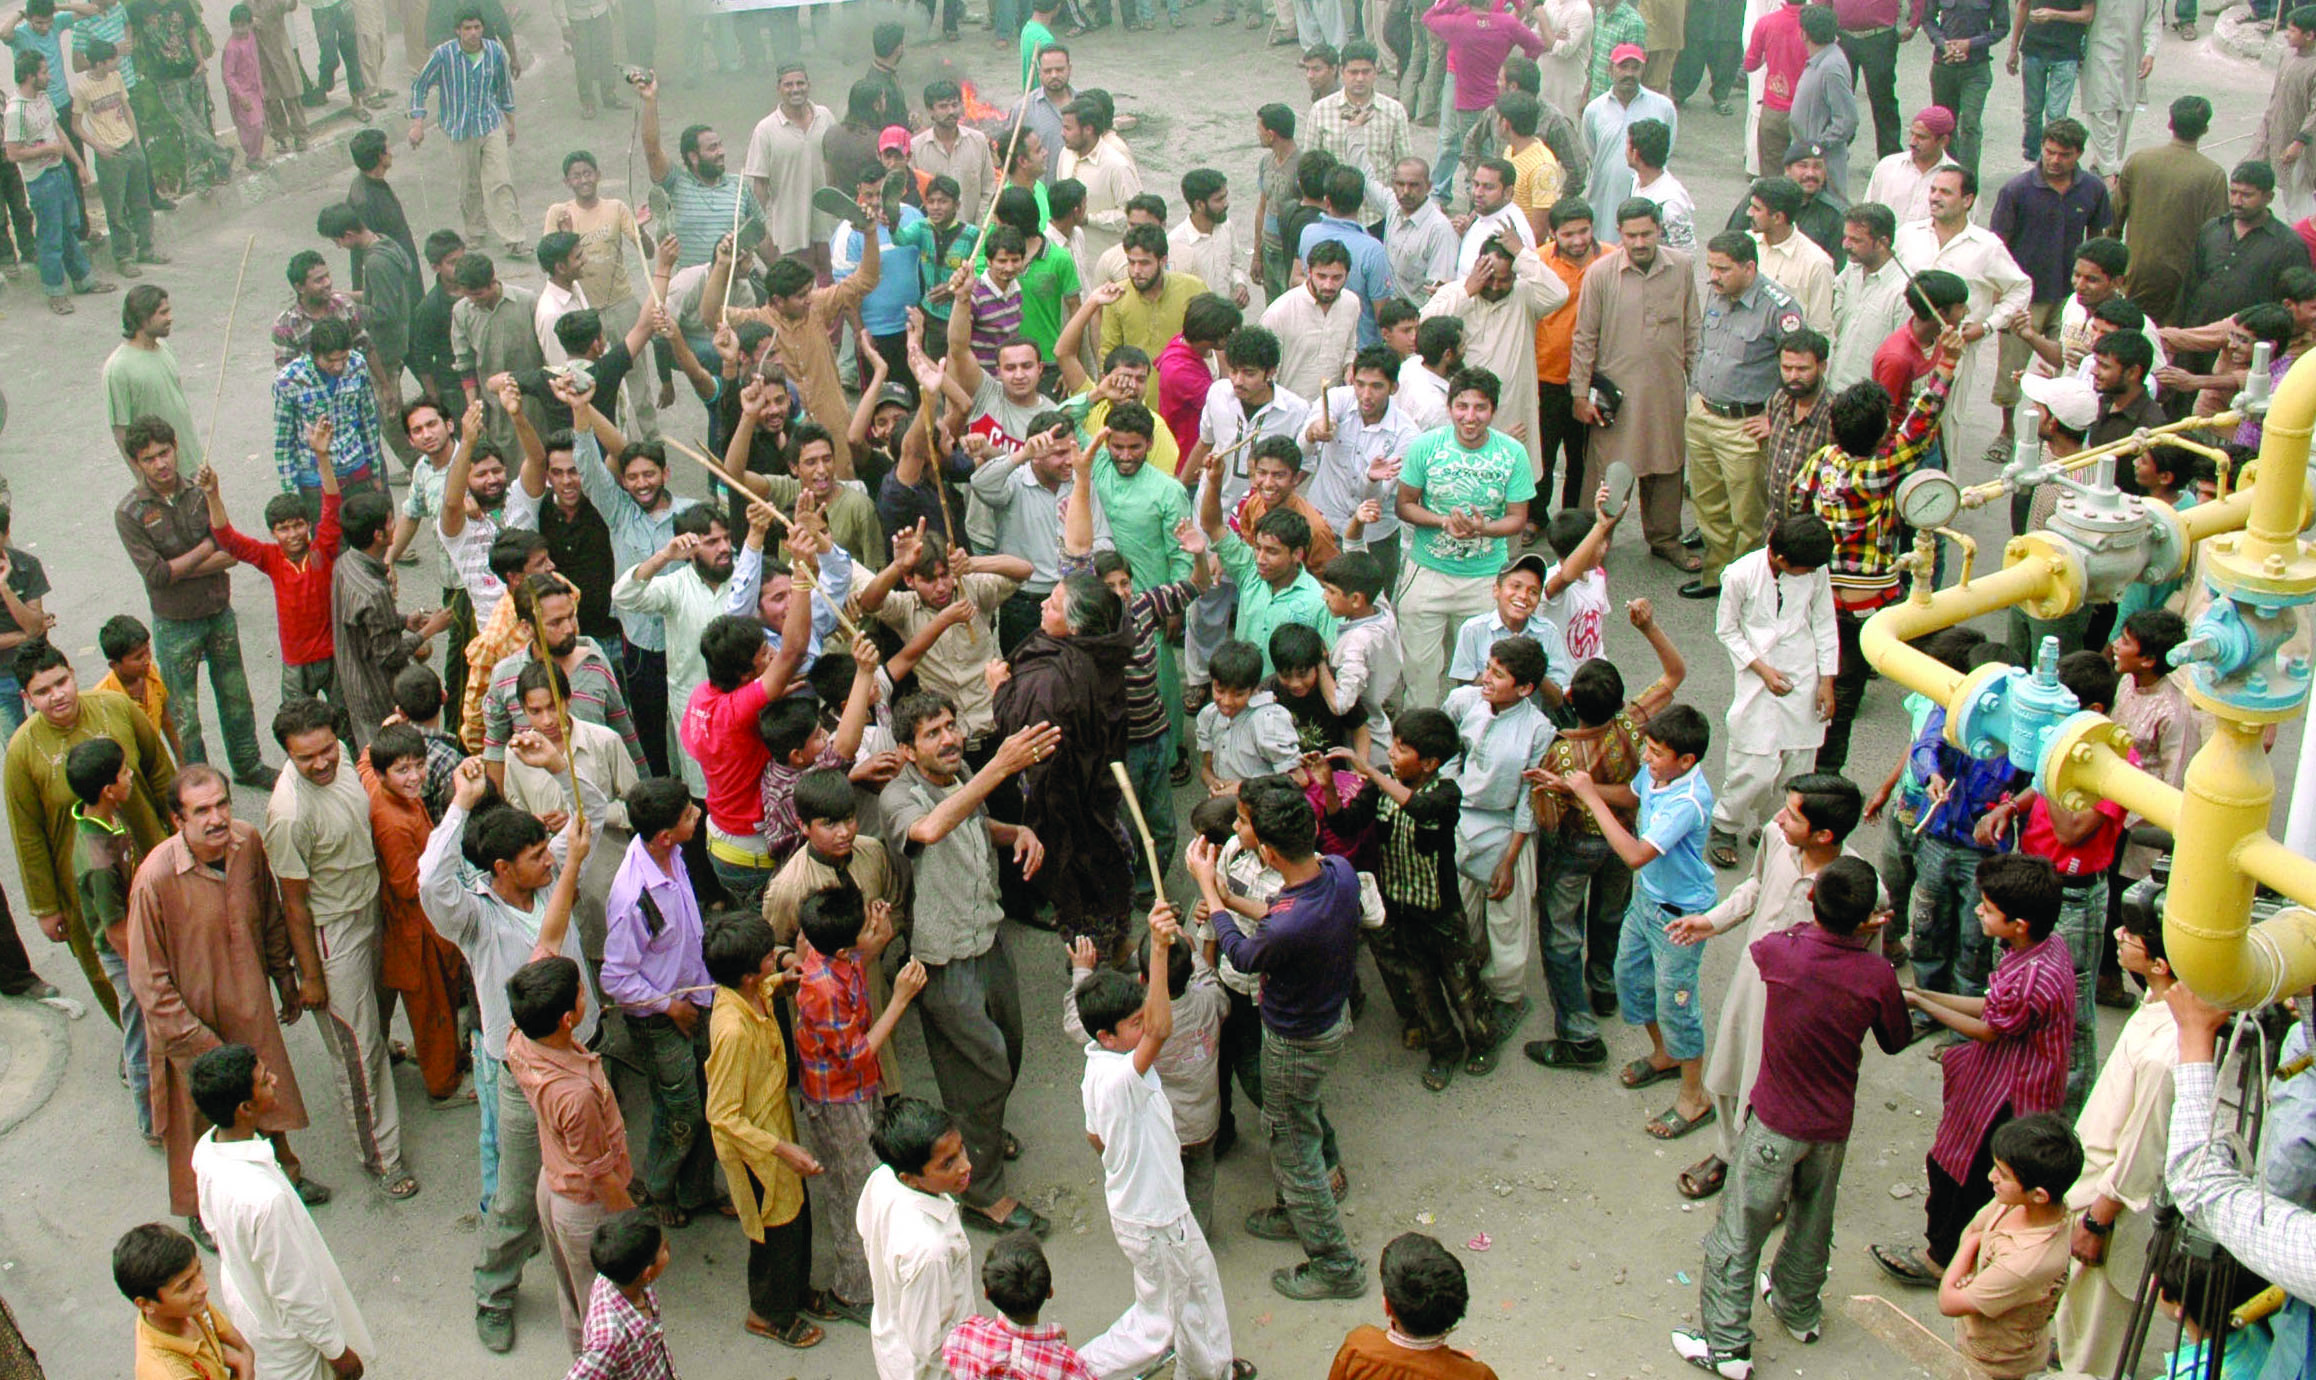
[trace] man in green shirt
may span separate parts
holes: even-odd
[[[142,851],[120,816],[137,785],[122,746],[107,737],[77,743],[65,757],[65,777],[78,802],[69,811],[73,827],[72,867],[82,922],[114,994],[111,1012],[122,1031],[124,1064],[130,1081],[140,1130],[150,1139],[153,1133],[148,1096],[148,1048],[141,1008],[128,993],[126,942],[129,891]]]
[[[1201,489],[1200,519],[1213,553],[1236,584],[1238,603],[1233,635],[1262,649],[1266,676],[1273,671],[1269,650],[1271,635],[1279,626],[1295,623],[1311,626],[1332,643],[1339,622],[1328,607],[1321,585],[1304,567],[1311,536],[1308,523],[1300,514],[1283,508],[1265,515],[1255,529],[1253,546],[1225,526],[1221,501],[1221,465],[1209,465]]]
[[[1031,0],[1031,18],[1020,28],[1019,47],[1022,86],[1026,94],[1035,86],[1038,54],[1047,46],[1057,41],[1051,27],[1061,8],[1061,0]]]
[[[1494,608],[1494,579],[1506,561],[1507,538],[1522,531],[1536,482],[1524,446],[1492,427],[1501,386],[1497,375],[1483,368],[1463,368],[1451,377],[1448,388],[1450,425],[1423,434],[1406,450],[1395,503],[1406,532],[1404,560],[1409,563],[1396,604],[1405,655],[1404,703],[1410,707],[1437,707],[1443,695],[1443,677],[1452,641],[1465,620]]]
[[[1177,538],[1178,525],[1190,519],[1188,495],[1179,481],[1148,463],[1157,422],[1147,407],[1139,402],[1123,401],[1111,404],[1105,422],[1109,441],[1093,465],[1093,487],[1118,554],[1126,561],[1135,592],[1188,578],[1194,561]]]

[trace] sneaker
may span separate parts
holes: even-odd
[[[1273,1288],[1286,1297],[1300,1301],[1360,1298],[1366,1293],[1367,1285],[1363,1270],[1348,1277],[1333,1277],[1320,1273],[1314,1262],[1307,1261],[1294,1267],[1283,1267],[1272,1272],[1270,1279]]]
[[[1298,1239],[1289,1214],[1284,1205],[1274,1204],[1249,1213],[1244,1222],[1245,1229],[1250,1235],[1269,1241],[1292,1242]]]
[[[502,1354],[510,1352],[514,1346],[516,1328],[513,1310],[478,1306],[476,1317],[476,1329],[478,1337],[484,1346],[492,1352]]]
[[[1759,1293],[1766,1307],[1778,1318],[1788,1335],[1801,1344],[1808,1345],[1816,1343],[1822,1335],[1822,1325],[1813,1325],[1807,1328],[1798,1328],[1784,1321],[1783,1313],[1774,1296],[1770,1276],[1766,1270],[1759,1274],[1757,1282]]]
[[[1685,1329],[1676,1329],[1671,1333],[1672,1344],[1677,1354],[1694,1367],[1727,1380],[1750,1380],[1753,1369],[1749,1348],[1733,1352],[1715,1352],[1701,1335]]]

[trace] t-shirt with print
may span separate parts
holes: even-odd
[[[985,373],[973,397],[968,432],[987,438],[998,454],[1010,454],[1021,449],[1030,433],[1030,422],[1041,412],[1055,410],[1056,404],[1043,394],[1038,394],[1026,405],[1013,403],[1006,395],[997,379]]]
[[[1547,595],[1540,600],[1538,614],[1559,628],[1570,658],[1579,665],[1588,660],[1605,655],[1605,627],[1611,607],[1605,573],[1596,567],[1570,583],[1557,597]],[[1548,569],[1545,580],[1547,589],[1559,573],[1561,564],[1556,563]]]
[[[1509,503],[1533,500],[1537,486],[1525,448],[1501,432],[1491,429],[1478,449],[1462,447],[1451,427],[1425,433],[1406,450],[1399,483],[1421,492],[1423,508],[1440,515],[1466,508],[1476,509],[1485,521],[1503,517]],[[1410,528],[1409,559],[1434,572],[1457,577],[1494,578],[1506,560],[1507,540],[1502,537],[1455,538],[1442,527]]]
[[[1660,856],[1636,871],[1636,883],[1648,900],[1692,914],[1710,909],[1718,897],[1714,877],[1703,855],[1714,799],[1701,767],[1694,767],[1680,777],[1659,787],[1645,763],[1631,783],[1638,800],[1635,833],[1657,850]]]
[[[101,78],[91,73],[82,75],[78,92],[81,114],[88,132],[101,146],[121,149],[135,139],[136,131],[129,107],[126,84],[117,66],[114,70]]]

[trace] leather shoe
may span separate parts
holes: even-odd
[[[512,1351],[515,1339],[515,1323],[513,1310],[479,1307],[476,1314],[476,1327],[478,1338],[486,1348],[495,1353],[503,1354]]]
[[[1679,540],[1683,547],[1690,550],[1701,550],[1705,544],[1705,540],[1700,528],[1693,527],[1683,532]]]
[[[1693,579],[1680,586],[1677,592],[1680,597],[1695,600],[1712,599],[1718,597],[1721,588],[1717,585],[1707,586],[1701,579]]]
[[[1050,1221],[1030,1208],[1026,1203],[1017,1202],[1012,1212],[1002,1219],[993,1218],[980,1210],[968,1207],[961,1214],[967,1226],[994,1234],[1004,1234],[1026,1229],[1042,1239],[1050,1232]]]
[[[1344,1278],[1331,1278],[1319,1272],[1314,1262],[1305,1261],[1302,1265],[1274,1270],[1271,1276],[1271,1282],[1275,1290],[1286,1297],[1300,1301],[1359,1298],[1367,1291],[1366,1279],[1363,1271]]]

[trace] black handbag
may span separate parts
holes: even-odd
[[[1591,382],[1588,398],[1599,416],[1598,425],[1602,427],[1612,426],[1621,407],[1623,398],[1622,389],[1607,375],[1595,371]]]

